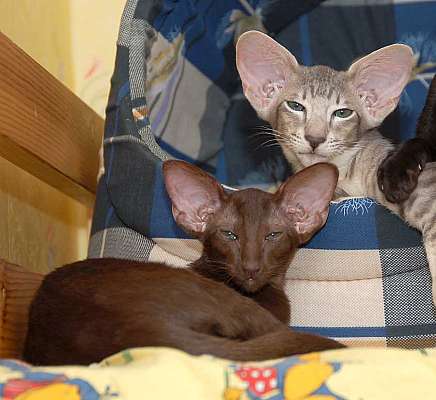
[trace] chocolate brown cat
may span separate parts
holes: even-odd
[[[294,332],[289,329],[289,303],[283,291],[285,273],[298,245],[306,241],[324,225],[339,173],[334,166],[324,163],[315,165],[302,171],[290,178],[273,194],[254,189],[249,189],[228,193],[210,176],[194,166],[181,161],[166,161],[163,167],[166,187],[172,202],[174,218],[180,226],[201,240],[204,246],[202,256],[188,269],[178,269],[162,264],[113,259],[90,259],[62,267],[47,275],[31,306],[24,358],[28,362],[38,365],[89,364],[126,348],[145,346],[166,346],[180,349],[194,355],[209,354],[235,360],[261,360],[320,350],[344,347],[333,340],[313,335]]]

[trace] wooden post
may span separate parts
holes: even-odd
[[[104,120],[43,68],[0,32],[0,155],[11,162],[73,198],[91,207],[95,196],[99,161],[98,157],[104,125]]]

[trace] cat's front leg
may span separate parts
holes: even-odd
[[[271,285],[267,285],[253,295],[253,300],[272,314],[280,321],[285,324],[289,326],[290,318],[290,306],[289,301],[283,290],[275,287]]]
[[[401,203],[407,200],[418,184],[418,179],[427,162],[431,160],[431,150],[425,140],[418,138],[414,138],[401,145],[398,149],[393,151],[386,157],[378,168],[377,177],[378,186],[385,196],[388,201],[392,203]]]
[[[395,151],[390,154],[379,167],[378,174],[378,185],[385,195],[387,200],[394,203],[400,203],[407,200],[416,187],[418,178],[426,163],[436,160],[436,75],[431,83],[425,105],[418,121],[416,132],[416,138],[409,140],[403,144]]]

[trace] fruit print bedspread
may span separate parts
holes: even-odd
[[[165,348],[141,348],[127,350],[110,357],[100,363],[85,367],[70,366],[36,368],[16,360],[0,360],[0,398],[11,400],[105,400],[137,399],[242,400],[367,400],[436,399],[436,349],[412,350],[390,349],[346,349],[316,353],[263,362],[237,363],[208,356],[194,357],[177,350]]]

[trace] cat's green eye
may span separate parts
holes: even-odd
[[[270,241],[278,239],[282,234],[282,232],[273,232],[269,233],[269,234],[265,236],[265,240]]]
[[[229,240],[234,241],[238,239],[238,236],[234,233],[231,231],[222,230],[221,232],[224,237]]]
[[[336,117],[341,118],[346,118],[352,115],[353,114],[353,110],[346,108],[341,108],[343,109],[339,109],[335,111],[334,111],[333,115]]]
[[[285,101],[286,107],[294,111],[301,112],[303,112],[305,109],[305,107],[301,104],[295,101]]]

